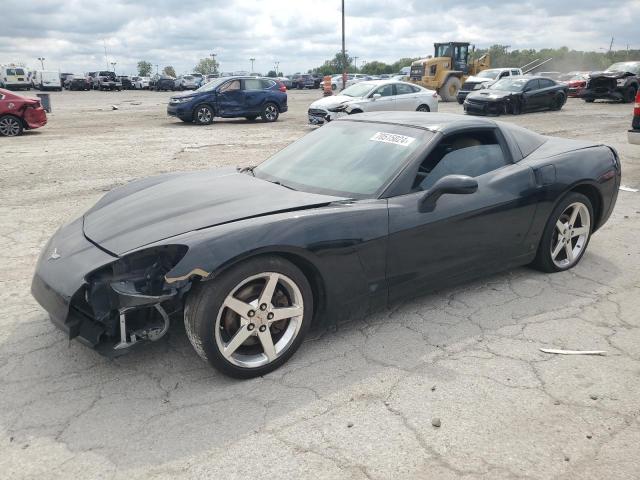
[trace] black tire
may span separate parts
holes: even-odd
[[[267,102],[263,107],[262,111],[261,116],[264,122],[268,122],[269,123],[277,121],[279,117],[279,110],[276,104],[271,102]]]
[[[430,112],[430,109],[428,105],[424,104],[423,104],[419,106],[418,107],[416,110],[418,112]]]
[[[566,97],[562,94],[558,94],[554,99],[551,106],[551,110],[557,111],[561,110],[562,107],[566,101]]]
[[[204,104],[200,104],[193,108],[193,118],[195,122],[200,125],[208,125],[214,122],[215,113],[213,109],[210,105]]]
[[[578,264],[586,251],[592,233],[594,220],[593,209],[591,202],[586,196],[576,192],[570,192],[562,198],[552,212],[548,220],[540,242],[536,256],[531,266],[544,272],[550,273],[568,270]],[[567,209],[576,204],[584,205],[589,215],[586,238],[582,239],[575,237],[576,248],[581,241],[581,247],[578,254],[574,256],[573,260],[564,266],[557,264],[552,256],[552,246],[558,246],[561,237],[556,226],[557,222],[565,223],[563,220],[569,221],[565,218]],[[571,230],[576,230],[582,226],[571,225]],[[582,215],[579,220],[582,222]],[[572,237],[571,242],[574,241]]]
[[[462,105],[464,102],[464,100],[459,98],[457,100],[460,105]]]
[[[257,115],[248,115],[250,116],[245,116],[246,119],[250,121],[254,121],[259,116]]]
[[[284,364],[295,352],[301,344],[312,323],[313,309],[313,295],[311,287],[306,277],[295,265],[278,256],[260,256],[241,263],[224,272],[213,280],[195,285],[186,300],[184,314],[184,319],[187,336],[200,357],[225,374],[237,378],[250,378],[263,375],[272,371]],[[254,332],[238,348],[244,349],[243,354],[258,356],[265,355],[257,330],[264,331],[262,326],[258,327],[264,320],[264,316],[256,307],[251,318],[248,314],[241,320],[239,315],[223,304],[229,295],[236,294],[232,297],[248,303],[262,294],[261,275],[266,275],[276,273],[293,282],[297,288],[303,302],[302,317],[281,320],[286,326],[279,327],[281,332],[291,328],[296,328],[289,343],[282,346],[283,350],[271,361],[265,358],[266,364],[251,366],[238,365],[232,354],[225,356],[223,352],[224,347],[242,327],[241,322],[246,322],[246,328]],[[272,341],[278,342],[278,332],[274,332],[275,323],[270,325],[268,332]],[[284,291],[283,283],[278,283],[272,300]],[[249,290],[244,298],[240,298],[238,294],[242,289]],[[271,306],[264,312],[270,312]],[[259,279],[251,281],[255,276]],[[218,342],[222,342],[222,349]]]
[[[460,90],[461,86],[461,82],[459,78],[452,76],[450,76],[439,90],[438,92],[442,98],[443,102],[448,102],[457,100],[457,95]]]
[[[637,89],[632,85],[625,90],[625,94],[623,99],[623,103],[633,103],[635,100]]]
[[[23,124],[21,119],[12,115],[4,115],[0,117],[0,136],[20,136],[23,132]]]

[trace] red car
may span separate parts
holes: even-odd
[[[558,80],[560,82],[565,84],[569,88],[568,93],[568,97],[578,97],[582,91],[586,86],[589,76],[589,72],[569,72],[569,73],[561,75]]]
[[[47,122],[46,113],[38,99],[29,98],[18,95],[16,93],[0,88],[0,136],[16,136],[21,135],[24,129],[34,129],[44,126]]]

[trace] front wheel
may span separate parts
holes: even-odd
[[[549,273],[567,270],[573,267],[580,261],[586,250],[592,230],[593,208],[590,200],[585,196],[576,192],[571,192],[561,200],[550,216],[542,236],[536,257],[532,265],[536,268]]]
[[[21,121],[17,117],[10,115],[0,116],[0,136],[20,136],[23,132],[23,126]]]
[[[313,294],[307,278],[295,265],[279,257],[266,256],[252,259],[233,267],[215,279],[195,286],[186,302],[184,318],[188,338],[199,355],[223,373],[238,378],[249,378],[266,374],[284,364],[294,353],[300,345],[310,327],[313,313]]]
[[[558,96],[554,98],[553,103],[552,101],[551,109],[556,111],[561,110],[561,109],[565,102],[565,98],[564,95],[560,94]]]
[[[417,112],[430,112],[430,109],[428,105],[423,105],[425,104],[421,105],[417,108]]]
[[[442,88],[439,89],[439,93],[443,101],[446,102],[457,100],[457,95],[460,90],[461,86],[461,82],[459,78],[451,76],[445,83]]]
[[[278,119],[279,115],[279,111],[277,106],[273,103],[268,103],[264,105],[263,110],[261,116],[264,122],[274,122]]]
[[[212,124],[214,117],[214,111],[209,105],[203,104],[197,106],[194,110],[194,119],[197,124],[205,125]]]
[[[637,89],[632,86],[631,86],[626,89],[623,101],[625,103],[631,103],[635,101],[636,94],[636,90]]]

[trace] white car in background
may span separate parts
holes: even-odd
[[[350,74],[350,75],[345,88],[347,88],[355,84],[364,81],[371,80],[373,79],[369,76],[364,74]]]
[[[175,88],[178,90],[196,90],[199,86],[200,79],[192,75],[183,75],[178,77],[175,81]]]
[[[136,76],[132,78],[132,82],[134,86],[134,89],[149,89],[149,85],[150,77],[146,77]]]
[[[338,95],[325,97],[312,103],[308,110],[308,120],[311,125],[320,125],[345,115],[376,111],[404,111],[437,112],[438,108],[437,92],[410,83],[393,80],[375,80],[373,81],[363,81],[347,88]]]

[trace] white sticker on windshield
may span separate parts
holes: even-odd
[[[415,139],[414,137],[410,137],[402,135],[383,132],[378,132],[369,139],[375,141],[394,144],[396,145],[407,146],[411,144]]]

